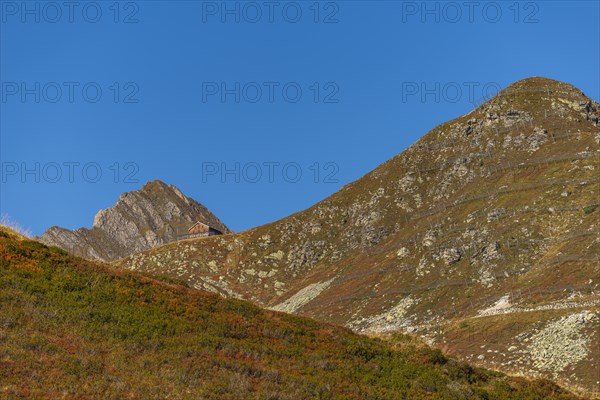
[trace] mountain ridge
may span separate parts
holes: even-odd
[[[589,395],[599,396],[597,377],[590,372],[598,367],[598,335],[593,332],[598,323],[597,257],[600,241],[598,237],[598,156],[600,152],[599,105],[572,85],[536,76],[516,82],[469,113],[435,127],[406,150],[312,207],[269,224],[232,235],[173,243],[123,259],[118,266],[129,269],[171,275],[198,288],[342,325],[360,332],[384,333],[390,331],[411,332],[471,362],[514,373],[549,377]],[[541,359],[548,334],[557,328],[573,349],[548,349],[560,363],[545,363]],[[492,345],[484,338],[467,339],[470,329],[480,330],[492,322],[502,332],[517,323],[519,330],[505,335]]]
[[[224,233],[230,233],[230,229],[205,207],[182,193],[177,187],[156,180],[147,183],[139,190],[122,193],[113,206],[99,211],[95,215],[92,229],[80,228],[73,231],[55,226],[50,228],[37,239],[48,245],[54,245],[86,258],[104,261],[114,261],[127,255],[176,240],[178,234],[183,234],[196,221],[204,222]]]

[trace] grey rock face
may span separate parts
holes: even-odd
[[[46,244],[59,247],[85,258],[111,262],[132,254],[176,240],[178,234],[187,233],[187,229],[196,221],[201,221],[225,233],[231,233],[230,229],[205,207],[194,200],[186,196],[177,187],[158,181],[148,183],[138,191],[123,193],[113,207],[98,211],[91,229],[81,228],[73,231],[55,226],[47,230],[38,240]]]

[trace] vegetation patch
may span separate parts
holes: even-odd
[[[264,310],[243,301],[229,300],[149,277],[116,271],[104,265],[71,257],[63,251],[33,242],[0,235],[0,396],[47,399],[62,398],[146,399],[153,398],[254,399],[569,399],[576,398],[554,385],[547,382],[511,378],[449,359],[437,350],[415,345],[403,336],[395,336],[396,343],[356,335],[347,330],[300,317]]]

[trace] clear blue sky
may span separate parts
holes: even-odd
[[[84,2],[70,8],[61,2],[12,2],[0,1],[1,133],[2,184],[0,210],[38,234],[54,224],[70,228],[90,227],[97,210],[111,206],[123,191],[137,190],[146,181],[157,179],[174,184],[205,205],[236,231],[271,222],[316,203],[405,149],[434,126],[472,110],[469,85],[476,100],[484,96],[483,87],[492,95],[496,89],[528,76],[543,76],[573,83],[597,101],[600,97],[600,13],[598,1],[479,2],[471,8],[462,2],[342,1],[334,2],[228,2],[174,1]],[[34,172],[22,175],[23,166]],[[222,167],[233,171],[222,176]]]

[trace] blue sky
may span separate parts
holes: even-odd
[[[527,76],[543,76],[572,83],[597,101],[600,97],[600,13],[598,1],[472,2],[428,2],[384,1],[290,2],[114,1],[82,2],[67,7],[63,2],[0,2],[0,113],[2,179],[0,211],[39,234],[54,224],[70,228],[90,227],[97,210],[111,206],[123,191],[136,190],[149,180],[159,179],[174,184],[205,205],[236,231],[267,223],[308,207],[396,155],[436,125],[472,110],[474,101]]]

